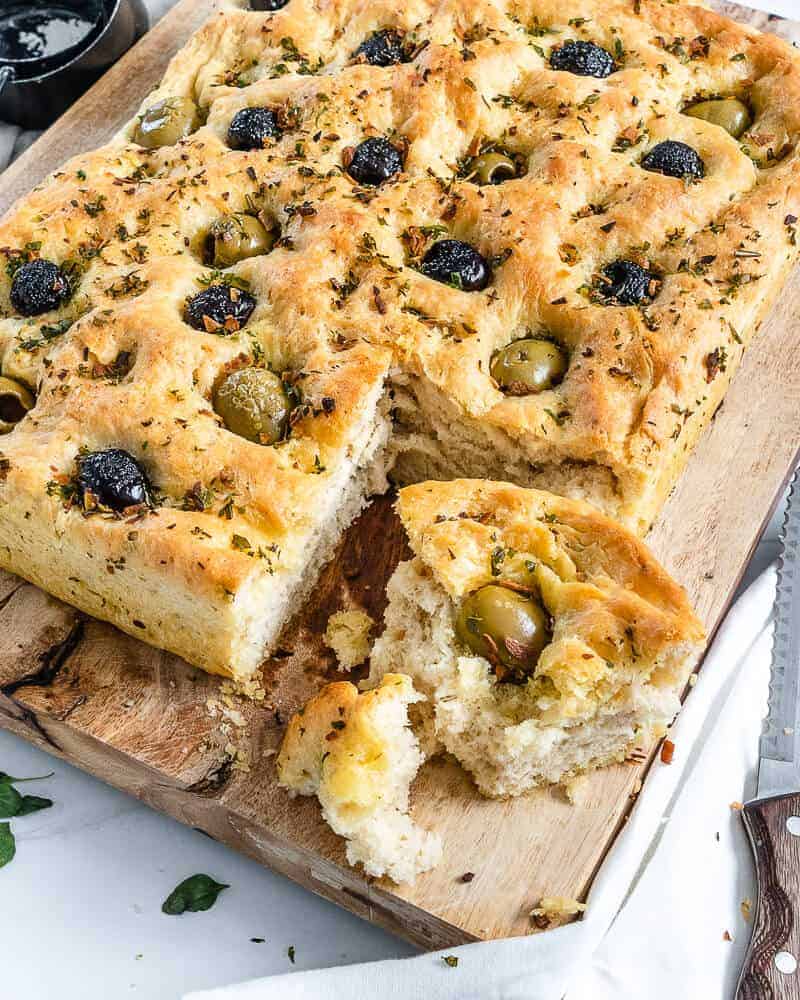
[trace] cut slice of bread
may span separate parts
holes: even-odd
[[[324,817],[334,831],[347,839],[347,861],[353,865],[361,863],[369,876],[388,876],[397,883],[414,881],[416,875],[433,867],[442,855],[440,837],[417,826],[409,815],[409,788],[424,758],[408,722],[408,706],[424,700],[407,676],[386,674],[375,689],[359,694],[357,688],[347,681],[328,684],[291,719],[276,763],[281,784],[297,794],[318,796]]]
[[[421,721],[426,751],[448,750],[470,771],[482,793],[491,796],[515,796],[539,784],[567,782],[579,774],[626,757],[639,746],[648,748],[663,735],[680,707],[680,697],[699,653],[703,630],[684,593],[634,535],[587,504],[536,490],[477,480],[462,480],[448,483],[426,483],[402,489],[397,506],[416,558],[400,565],[389,583],[385,630],[372,649],[369,687],[397,672],[407,673],[427,699],[413,709]],[[550,621],[550,638],[522,683],[503,682],[490,661],[460,644],[454,620],[463,598],[492,582],[535,593]]]

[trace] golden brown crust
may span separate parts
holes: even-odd
[[[226,5],[171,62],[163,82],[142,108],[165,96],[192,96],[207,122],[180,144],[148,152],[132,142],[133,124],[102,149],[74,159],[16,206],[0,224],[0,247],[11,263],[36,254],[71,267],[77,288],[59,311],[24,321],[9,306],[10,274],[0,277],[0,355],[3,372],[39,389],[35,410],[0,446],[5,461],[0,496],[0,564],[156,643],[181,620],[180,601],[218,609],[224,637],[213,656],[191,643],[171,646],[210,669],[227,670],[224,601],[254,572],[252,557],[230,543],[235,534],[296,568],[307,540],[306,516],[353,444],[351,438],[391,361],[428,380],[468,417],[506,432],[532,464],[570,463],[610,470],[617,494],[607,505],[630,525],[644,529],[660,505],[738,365],[742,350],[797,255],[792,218],[799,213],[800,58],[787,45],[698,7],[650,0],[477,0],[473,4],[350,0],[294,0],[272,16]],[[246,330],[227,338],[193,331],[180,319],[183,302],[209,274],[200,257],[207,227],[222,214],[248,210],[280,223],[282,244],[270,254],[238,263],[229,272],[249,284],[259,303]],[[312,409],[284,448],[260,449],[225,432],[208,408],[210,390],[220,372],[258,354],[279,370],[303,371]],[[139,523],[132,541],[126,525],[65,510],[46,486],[69,478],[79,447],[126,447],[144,464],[168,505]],[[570,349],[571,367],[562,385],[536,396],[505,397],[487,374],[492,352],[528,331],[546,332]],[[494,278],[486,292],[468,293],[428,280],[412,265],[436,233],[468,240],[494,262]],[[645,258],[663,274],[663,289],[647,310],[598,304],[589,293],[600,267],[620,256]],[[405,173],[377,190],[357,189],[341,168],[347,150],[367,135],[388,135],[405,147]],[[733,92],[749,98],[756,122],[740,142],[679,110],[697,95]],[[605,81],[552,72],[545,61],[552,48],[569,37],[598,41],[613,52],[621,67]],[[637,160],[657,141],[669,137],[691,141],[706,160],[707,176],[696,185],[641,170]],[[481,188],[460,176],[459,164],[485,140],[500,142],[525,160],[527,174],[497,187]],[[233,114],[247,105],[268,105],[280,110],[285,135],[262,151],[233,152],[224,141]],[[404,29],[413,61],[387,69],[353,62],[352,54],[367,35],[382,26]],[[132,352],[135,367],[115,385],[102,374],[123,350]],[[160,583],[179,593],[172,618],[157,615],[163,596],[141,597]],[[216,496],[209,511],[181,511],[196,483]],[[127,585],[118,562],[124,558],[146,583]],[[320,412],[316,403],[328,394],[336,400],[336,413]],[[232,523],[216,516],[233,494]]]
[[[682,588],[670,577],[640,540],[619,524],[584,503],[509,484],[462,479],[448,483],[424,483],[401,490],[397,506],[413,549],[454,601],[494,580],[537,580],[554,621],[556,640],[571,644],[589,643],[595,654],[608,643],[618,647],[618,654],[630,660],[630,647],[635,646],[637,658],[650,665],[674,644],[699,643],[705,634]],[[626,634],[631,628],[636,636],[634,641]]]
[[[389,674],[383,678],[380,687],[360,694],[356,686],[348,682],[334,682],[327,685],[290,719],[277,761],[279,779],[283,785],[303,794],[315,793],[323,783],[336,803],[371,808],[380,802],[391,755],[386,744],[394,735],[380,725],[376,711],[384,702],[413,700],[413,685],[407,676]]]

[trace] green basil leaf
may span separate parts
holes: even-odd
[[[215,902],[220,892],[230,886],[217,882],[209,876],[204,874],[197,874],[184,880],[172,891],[162,905],[162,912],[169,915],[177,915],[187,912],[195,912],[209,910]]]
[[[26,795],[22,797],[20,809],[17,814],[18,818],[24,816],[52,807],[53,801],[48,798],[30,795]]]
[[[16,851],[15,839],[8,822],[0,823],[0,868],[6,865],[14,858]]]
[[[12,785],[4,782],[0,782],[0,818],[11,818],[18,815],[22,805],[22,796]]]

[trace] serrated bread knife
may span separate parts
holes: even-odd
[[[800,691],[800,487],[797,472],[793,480],[781,535],[782,547],[774,609],[775,625],[768,713],[760,739],[757,797],[743,806],[742,816],[756,861],[757,892],[753,932],[737,991],[737,1000],[800,1000],[800,748],[798,716],[798,695]]]

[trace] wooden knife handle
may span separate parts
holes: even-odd
[[[752,938],[746,957],[736,996],[738,1000],[798,1000],[800,996],[800,835],[800,792],[751,801],[744,806],[742,816],[755,858],[757,885],[757,894]],[[793,817],[797,818],[790,825],[795,833],[790,832],[787,822]]]

